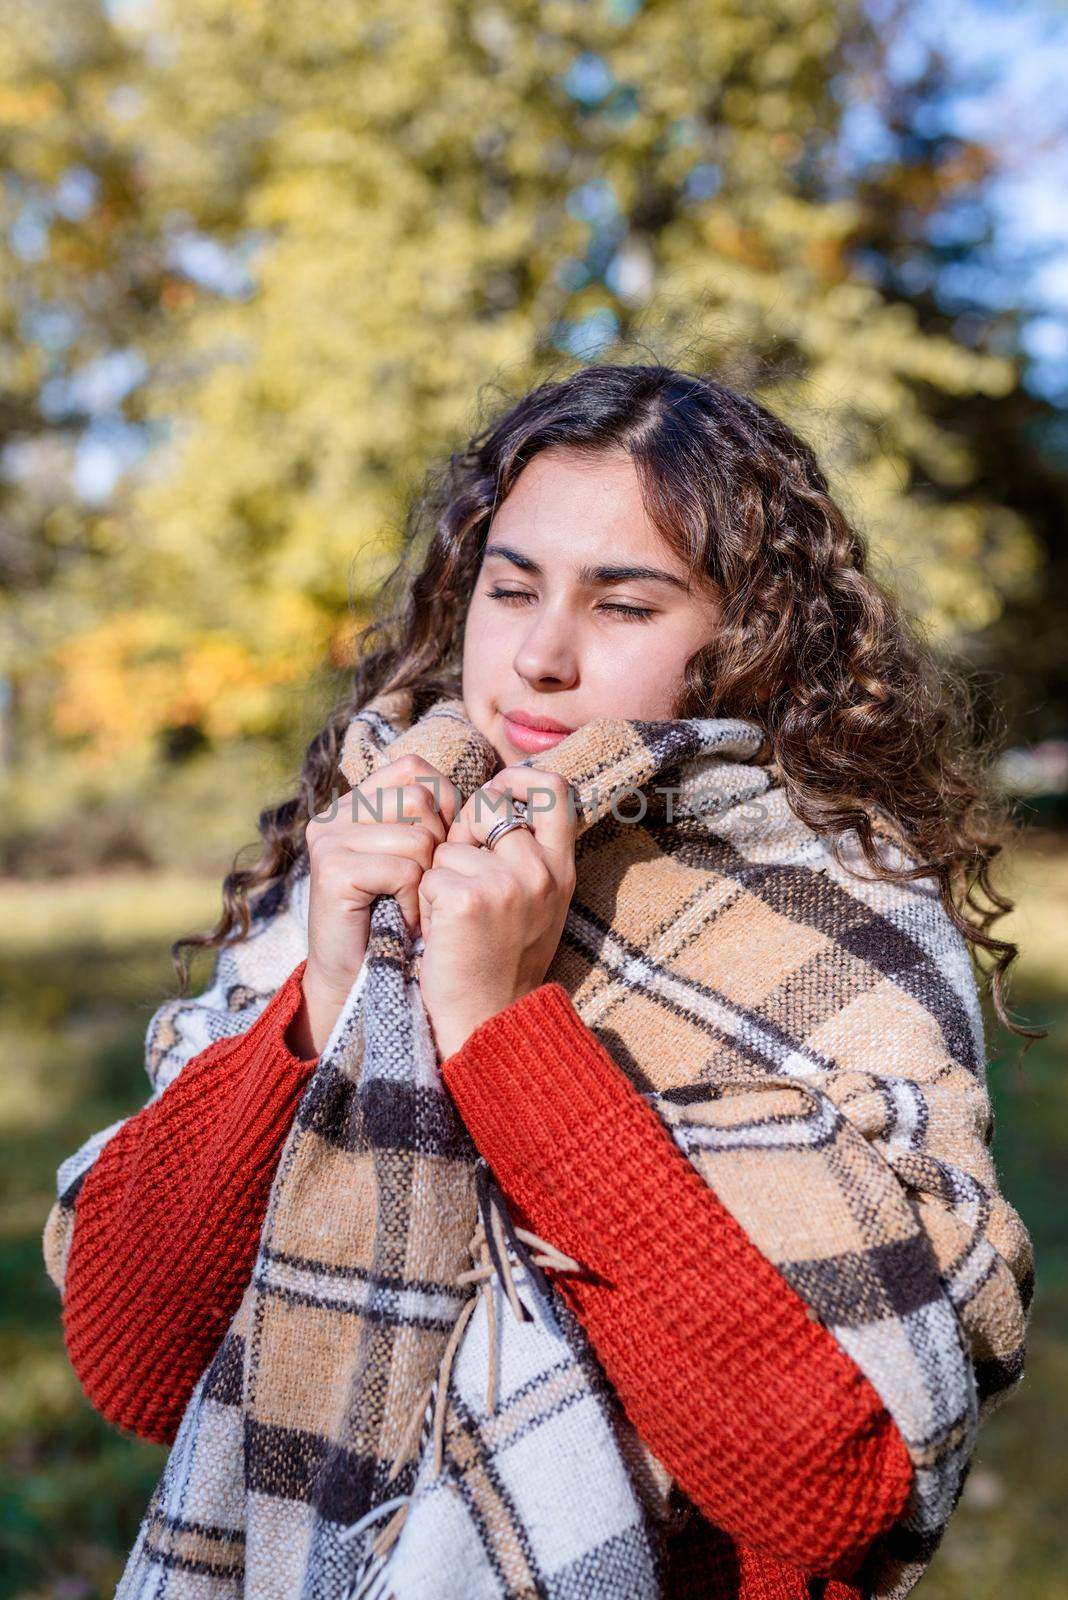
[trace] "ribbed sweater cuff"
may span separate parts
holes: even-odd
[[[619,1109],[634,1092],[614,1061],[581,1021],[566,990],[557,982],[546,982],[475,1028],[462,1047],[442,1063],[442,1074],[449,1089],[478,1119],[487,1118],[487,1131],[508,1102],[518,1100],[526,1110],[534,1110],[546,1136],[554,1142],[588,1126],[590,1119]],[[525,1153],[534,1158],[545,1142],[541,1138],[524,1142]]]
[[[482,1155],[506,1181],[522,1208],[536,1196],[541,1208],[557,1199],[567,1215],[588,1209],[599,1230],[617,1219],[632,1228],[638,1222],[624,1184],[592,1182],[594,1171],[603,1176],[603,1153],[612,1148],[614,1132],[625,1129],[631,1143],[636,1115],[646,1137],[669,1147],[697,1185],[701,1182],[654,1112],[580,1018],[566,990],[557,982],[543,984],[477,1027],[459,1050],[442,1063],[442,1077]]]

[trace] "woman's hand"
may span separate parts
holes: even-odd
[[[418,755],[407,755],[377,769],[340,800],[332,811],[313,815],[306,830],[310,865],[309,952],[302,982],[303,1002],[286,1033],[288,1047],[303,1058],[320,1054],[363,963],[368,941],[371,903],[381,893],[394,894],[413,937],[420,927],[419,883],[456,812],[457,792],[447,777]]]
[[[575,857],[576,818],[568,781],[556,774],[515,765],[501,770],[463,806],[419,883],[418,896],[425,948],[421,960],[419,985],[442,1060],[459,1048],[475,1027],[542,983],[559,943],[576,880]],[[491,850],[481,847],[491,827],[509,813],[503,801],[492,806],[486,797],[507,795],[528,801],[527,816],[535,832],[517,828],[500,837]]]

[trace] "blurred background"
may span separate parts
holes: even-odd
[[[0,1595],[35,1600],[110,1596],[166,1452],[113,1431],[90,1409],[64,1356],[57,1293],[43,1271],[40,1236],[61,1159],[148,1097],[141,1045],[150,1013],[174,988],[170,941],[213,922],[234,852],[252,859],[258,811],[295,793],[304,748],[340,691],[374,588],[390,568],[422,476],[504,399],[588,359],[665,359],[753,389],[813,441],[842,501],[934,643],[967,670],[1025,836],[1004,868],[1023,956],[1010,998],[1015,1013],[1051,1031],[1020,1065],[1015,1040],[990,1026],[998,1172],[1037,1241],[1039,1275],[1026,1379],[984,1432],[960,1508],[921,1588],[924,1600],[1054,1600],[1068,1580],[1063,1402],[1068,1394],[1068,1230],[1063,1202],[1068,1096],[1068,12],[1066,0],[762,0],[25,0],[0,0],[0,957],[2,967],[0,1441],[4,1470]]]

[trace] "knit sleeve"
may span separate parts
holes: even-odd
[[[105,1144],[78,1186],[62,1284],[64,1337],[68,1355],[89,1401],[108,1421],[149,1441],[171,1443],[190,1395],[231,1321],[250,1275],[273,1176],[300,1097],[318,1058],[300,1059],[286,1046],[285,1033],[301,1003],[302,959],[246,1032],[216,1041],[193,1057],[160,1095],[122,1123]]]
[[[656,1113],[581,1019],[562,985],[547,982],[484,1023],[442,1065],[443,1079],[518,1219],[583,1264],[583,1275],[557,1274],[554,1282],[584,1326],[621,1403],[640,1435],[706,1518],[746,1545],[813,1574],[852,1577],[873,1540],[897,1519],[909,1493],[912,1471],[908,1452],[878,1393],[798,1294],[754,1244],[678,1146]]]
[[[254,902],[248,934],[217,946],[209,982],[202,992],[165,999],[149,1018],[144,1039],[143,1066],[152,1089],[148,1104],[159,1098],[189,1064],[213,1044],[238,1037],[254,1025],[299,961],[306,960],[309,875],[305,872],[272,886]],[[73,1234],[76,1199],[89,1171],[129,1118],[121,1118],[91,1133],[59,1166],[56,1176],[56,1197],[45,1223],[42,1242],[45,1269],[62,1296]]]

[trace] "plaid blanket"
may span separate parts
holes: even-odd
[[[759,729],[722,718],[643,723],[594,719],[529,764],[569,779],[578,809],[577,888],[550,972],[657,1113],[699,1173],[873,1384],[902,1433],[916,1471],[902,1519],[879,1540],[864,1571],[874,1600],[900,1600],[929,1564],[961,1491],[980,1423],[1021,1378],[1033,1274],[1030,1238],[996,1183],[981,1014],[967,949],[928,882],[885,884],[864,871],[847,835],[838,856],[790,811],[774,767],[756,764]],[[194,1391],[116,1597],[410,1598],[658,1595],[677,1503],[668,1474],[632,1433],[578,1326],[542,1269],[568,1270],[551,1245],[513,1228],[443,1087],[418,986],[419,956],[392,896],[374,902],[368,956],[304,1094],[277,1170],[253,1275],[227,1335]],[[145,1059],[155,1095],[207,1044],[248,1028],[307,949],[307,873],[260,904],[249,940],[221,948],[210,988],[197,998],[165,1002],[149,1023]],[[340,764],[350,784],[409,749],[423,755],[468,797],[501,763],[456,700],[441,700],[416,719],[403,691],[369,703],[350,723]],[[117,1123],[63,1163],[44,1241],[49,1270],[61,1287],[77,1186]]]

